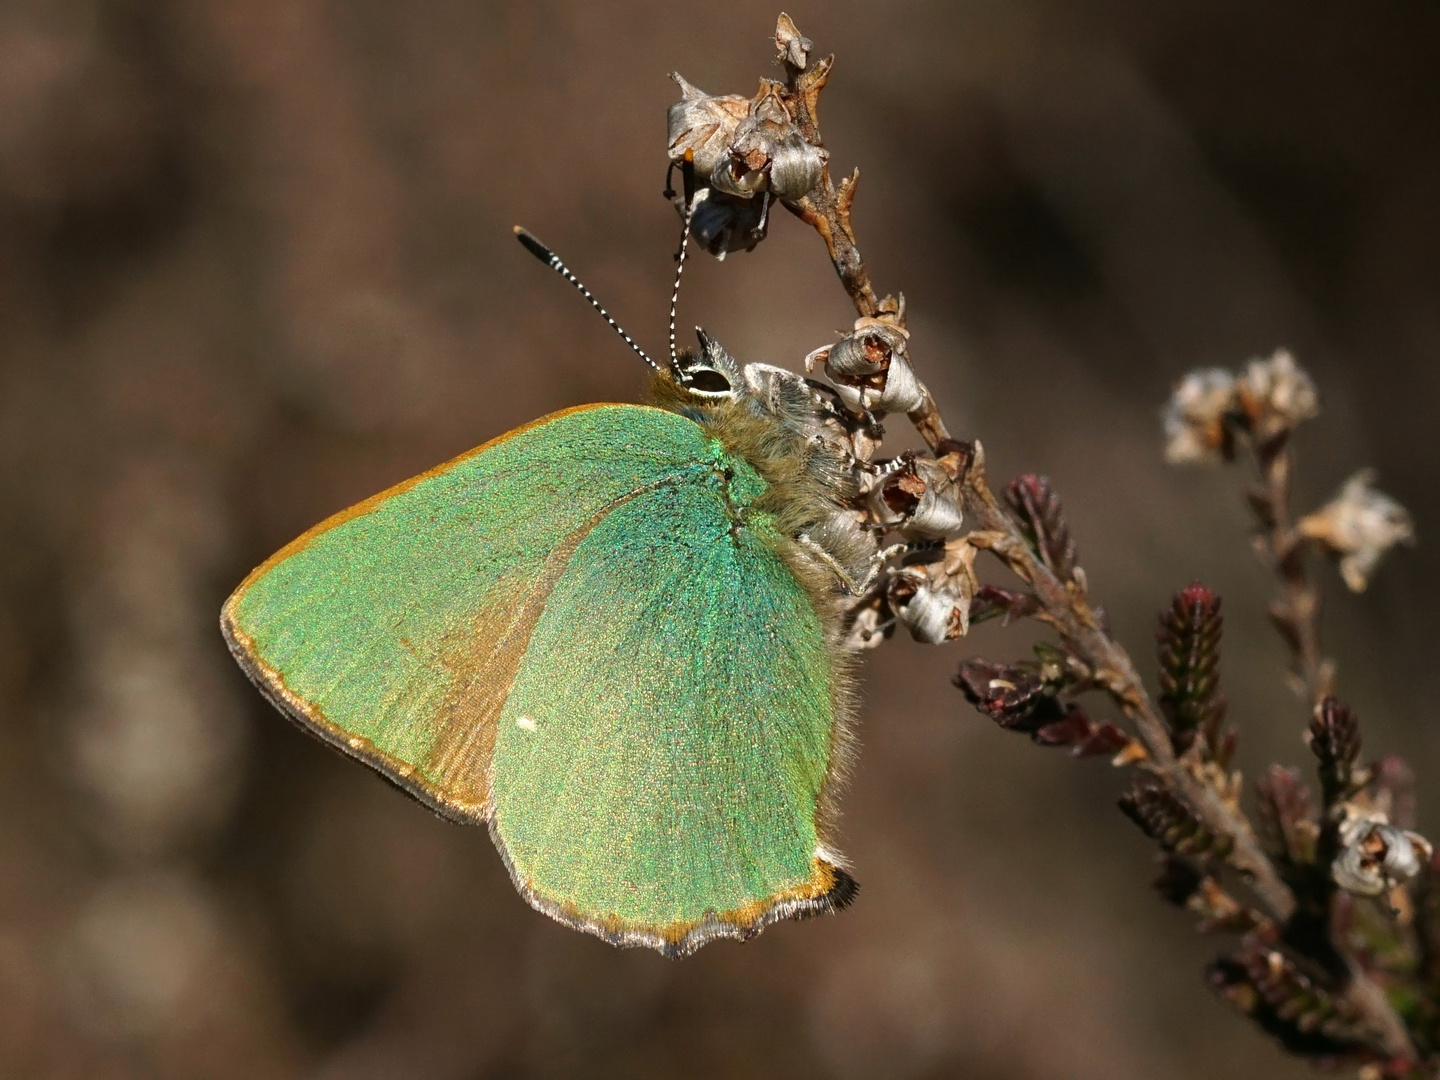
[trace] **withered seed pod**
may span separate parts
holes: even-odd
[[[935,584],[925,567],[906,567],[895,573],[887,591],[887,598],[899,621],[904,624],[916,641],[929,644],[937,644],[963,636],[968,630],[969,601],[955,586]]]
[[[912,457],[904,466],[885,477],[875,490],[872,506],[876,519],[889,527],[898,529],[909,535],[932,538],[950,538],[963,533],[963,519],[957,485],[939,462],[927,457]]]
[[[805,142],[782,100],[780,84],[763,80],[755,100],[748,103],[747,113],[734,128],[727,150],[716,159],[708,174],[712,185],[719,190],[735,196],[750,198],[767,191],[779,198],[792,201],[803,197],[818,183],[827,159],[824,151]],[[697,172],[702,163],[696,158]]]
[[[690,84],[678,73],[671,73],[671,78],[680,86],[682,98],[670,106],[668,112],[668,155],[672,162],[682,162],[689,155],[698,176],[708,177],[728,153],[739,124],[749,113],[751,101],[739,95],[711,96]]]
[[[874,413],[909,412],[919,407],[925,396],[925,391],[909,364],[906,332],[881,320],[863,318],[856,321],[856,328],[831,346],[814,351],[806,359],[807,371],[822,362],[846,407],[858,412],[869,411]]]

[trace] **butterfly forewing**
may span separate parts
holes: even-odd
[[[611,507],[690,468],[704,440],[694,425],[677,416],[634,406],[595,406],[546,417],[331,518],[286,547],[250,575],[226,604],[221,621],[240,662],[283,709],[344,749],[363,757],[449,815],[479,820],[487,816],[488,753],[498,712],[547,594],[579,537]]]

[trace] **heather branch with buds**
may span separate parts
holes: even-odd
[[[697,241],[718,258],[763,241],[775,201],[818,231],[858,316],[851,331],[806,356],[806,371],[825,373],[831,385],[815,384],[823,438],[839,442],[854,463],[856,527],[902,541],[880,549],[875,576],[848,604],[848,645],[875,648],[903,624],[916,640],[942,644],[984,621],[1033,618],[1054,630],[1059,642],[1036,646],[1034,659],[1007,663],[975,658],[962,663],[955,681],[968,700],[1002,727],[1081,757],[1103,756],[1135,775],[1119,806],[1161,849],[1157,888],[1164,899],[1197,915],[1201,931],[1240,938],[1207,971],[1211,987],[1295,1053],[1321,1063],[1351,1065],[1371,1077],[1433,1074],[1440,1061],[1440,894],[1430,844],[1411,828],[1407,769],[1394,757],[1365,766],[1356,717],[1333,697],[1335,666],[1320,647],[1320,591],[1309,574],[1308,557],[1315,550],[1337,558],[1344,583],[1359,592],[1388,548],[1414,540],[1409,515],[1360,471],[1327,506],[1296,520],[1291,508],[1295,429],[1320,411],[1315,384],[1286,351],[1250,363],[1239,375],[1218,368],[1194,372],[1179,384],[1165,414],[1166,456],[1171,462],[1229,461],[1244,448],[1260,478],[1249,494],[1258,524],[1256,550],[1281,583],[1268,615],[1291,649],[1294,683],[1314,709],[1309,731],[1322,795],[1318,807],[1298,770],[1274,765],[1256,784],[1255,825],[1241,807],[1241,777],[1230,769],[1237,738],[1220,687],[1221,599],[1199,583],[1180,591],[1160,617],[1158,697],[1151,697],[1131,656],[1111,636],[1091,594],[1059,497],[1043,476],[1023,476],[1005,486],[1003,503],[991,492],[981,444],[952,439],[932,395],[915,373],[903,296],[878,296],[859,250],[851,216],[859,172],[834,185],[818,125],[818,97],[833,69],[833,56],[809,63],[813,44],[782,14],[774,37],[784,81],[763,80],[755,98],[709,96],[675,75],[683,96],[670,110],[669,152],[685,183],[676,208],[690,216]],[[906,413],[930,452],[878,460],[886,413]],[[987,551],[1022,580],[1022,590],[980,582],[976,558]],[[1128,726],[1096,718],[1080,698],[1097,693]]]

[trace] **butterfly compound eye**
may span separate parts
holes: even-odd
[[[686,373],[686,383],[687,389],[700,394],[709,395],[729,395],[732,391],[732,386],[730,382],[721,372],[708,368],[695,368]]]

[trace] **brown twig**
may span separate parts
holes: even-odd
[[[1247,821],[1209,786],[1197,779],[1175,755],[1166,729],[1128,654],[1101,629],[1083,588],[1062,583],[1034,553],[1013,518],[998,504],[985,479],[980,458],[966,481],[966,510],[979,525],[979,539],[1036,591],[1048,620],[1128,714],[1155,770],[1191,804],[1209,828],[1233,839],[1233,863],[1248,875],[1252,888],[1273,917],[1282,923],[1294,909],[1294,896],[1256,841]],[[855,179],[853,175],[837,194],[827,167],[818,185],[794,211],[824,238],[839,277],[859,314],[872,317],[901,310],[898,302],[879,302],[854,237],[848,209]],[[821,146],[816,120],[816,98],[830,71],[834,57],[827,57],[808,72],[788,71],[796,121],[806,139]],[[932,396],[927,392],[922,406],[908,415],[932,451],[940,452],[948,434]]]
[[[1258,556],[1276,573],[1282,592],[1267,608],[1268,615],[1292,653],[1292,674],[1297,682],[1297,690],[1313,708],[1333,692],[1334,662],[1324,656],[1320,642],[1321,591],[1318,585],[1310,580],[1304,563],[1310,544],[1293,523],[1290,506],[1294,464],[1291,431],[1287,428],[1268,438],[1251,442],[1260,483],[1250,492],[1250,502],[1261,530],[1254,539]]]
[[[1094,682],[1110,694],[1130,720],[1145,751],[1144,766],[1186,802],[1207,829],[1230,840],[1229,862],[1243,873],[1251,890],[1276,924],[1284,925],[1296,911],[1296,898],[1222,781],[1207,775],[1195,755],[1176,755],[1169,732],[1127,651],[1107,634],[1089,601],[1083,573],[1077,569],[1071,581],[1062,581],[1034,551],[1014,517],[997,502],[984,475],[983,452],[977,443],[964,486],[964,508],[978,527],[969,540],[990,550],[1033,589],[1042,609],[1037,615],[1056,630],[1072,653],[1090,668]],[[1263,497],[1254,501],[1265,527],[1261,540],[1282,581],[1283,597],[1271,607],[1271,616],[1293,646],[1297,674],[1315,702],[1328,693],[1333,667],[1320,653],[1318,634],[1319,594],[1303,570],[1305,542],[1289,520],[1289,491],[1293,462],[1284,439],[1265,456],[1256,451],[1264,482]],[[858,170],[835,187],[827,165],[816,188],[789,209],[819,232],[841,281],[860,317],[885,318],[903,328],[904,300],[878,298],[856,241],[851,214]],[[1404,1025],[1379,987],[1352,963],[1343,996],[1374,1033],[1376,1049],[1393,1058],[1414,1061],[1418,1055]],[[790,109],[802,134],[813,146],[823,146],[818,126],[818,94],[831,72],[834,57],[827,57],[806,71],[785,60]],[[920,406],[907,414],[931,451],[939,455],[954,447],[934,399],[926,389]]]
[[[878,299],[855,239],[851,209],[860,177],[858,167],[836,187],[827,165],[817,186],[796,205],[786,204],[789,209],[817,231],[824,241],[836,271],[860,317],[887,317],[904,328],[904,300],[888,296]],[[827,81],[834,59],[832,54],[803,71],[785,62],[793,116],[802,136],[815,147],[824,146],[818,127],[818,94]],[[950,436],[931,393],[926,388],[921,405],[907,415],[933,452]]]

